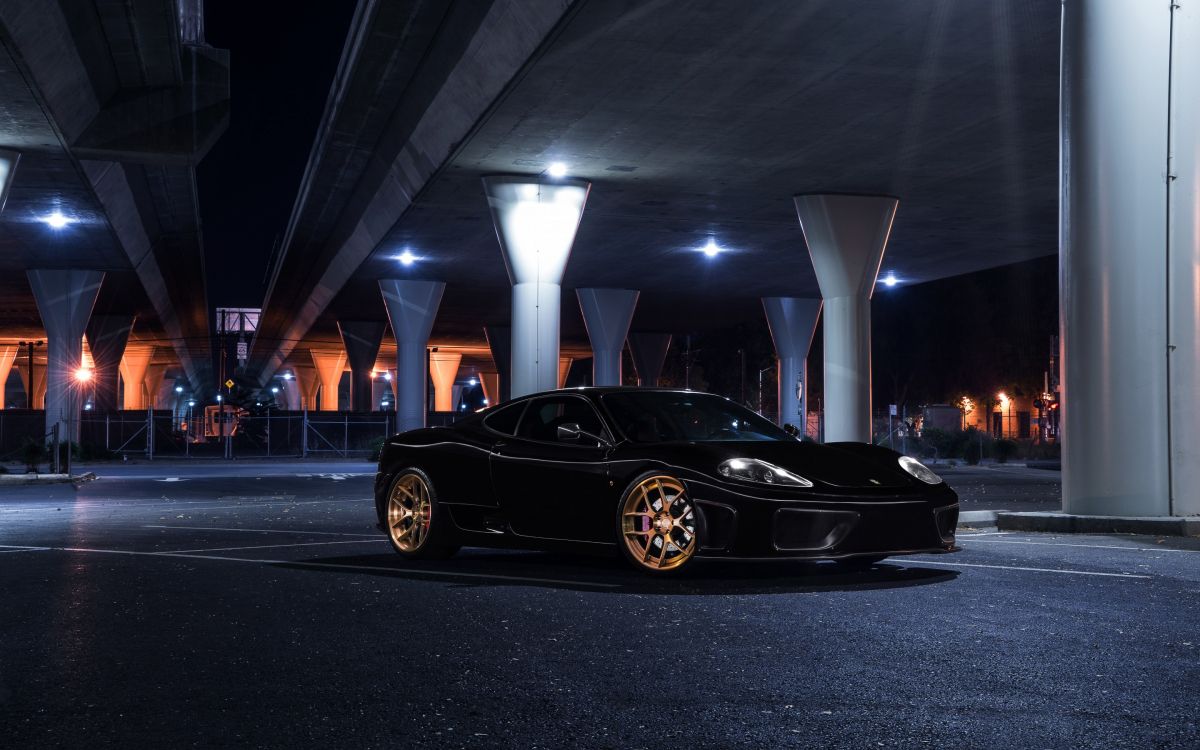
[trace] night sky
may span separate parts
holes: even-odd
[[[233,74],[231,125],[197,169],[204,237],[210,306],[262,306],[273,247],[282,240],[356,4],[350,1],[313,4],[263,0],[252,4],[211,0],[206,5],[206,34],[210,45],[230,50]],[[874,396],[876,403],[928,403],[949,400],[959,393],[1039,387],[1047,362],[1051,335],[1057,331],[1057,259],[1052,256],[931,283],[879,289],[873,301]],[[749,402],[757,398],[757,369],[774,365],[774,352],[764,320],[735,326],[726,332],[694,338],[692,385],[737,398],[744,391]],[[664,374],[667,382],[683,383],[684,332],[678,332]],[[810,395],[821,392],[821,332],[819,327],[810,358]],[[738,350],[747,349],[744,387]],[[773,402],[773,373],[767,375]]]
[[[210,0],[206,4],[206,37],[211,46],[231,50],[232,94],[230,126],[196,170],[203,226],[209,306],[262,306],[271,249],[282,238],[325,104],[356,3],[350,1],[313,3],[260,0],[250,3],[231,0]]]

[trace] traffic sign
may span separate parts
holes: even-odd
[[[227,388],[231,389],[234,385],[235,384],[233,380],[231,379],[227,379],[224,384]]]

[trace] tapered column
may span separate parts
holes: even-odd
[[[1172,68],[1175,87],[1172,99],[1174,170],[1170,196],[1171,225],[1169,239],[1170,346],[1168,350],[1170,369],[1172,513],[1179,516],[1200,515],[1200,411],[1200,92],[1200,7],[1192,3],[1180,3],[1175,9],[1175,20]]]
[[[485,326],[484,331],[498,376],[497,391],[488,397],[491,404],[497,404],[510,399],[511,361],[511,329],[507,326]]]
[[[122,400],[124,410],[139,410],[148,408],[144,387],[147,370],[154,357],[155,349],[154,345],[138,344],[126,344],[119,367],[124,390]]]
[[[48,367],[35,367],[34,372],[33,408],[38,409],[46,409],[46,397],[48,389]]]
[[[500,375],[496,372],[481,372],[479,376],[480,382],[487,405],[494,405],[500,402],[500,385],[499,387]]]
[[[427,375],[426,354],[429,338],[445,287],[445,282],[408,280],[380,280],[379,284],[397,346],[397,366],[395,378],[397,423],[399,432],[426,426],[427,414]]]
[[[338,395],[340,382],[346,367],[346,353],[342,350],[310,350],[310,354],[313,361],[317,377],[320,382],[320,411],[339,411],[339,405]]]
[[[574,361],[574,357],[569,357],[559,356],[559,365],[557,373],[557,378],[556,387],[560,389],[564,387],[572,365]]]
[[[429,353],[429,368],[430,376],[434,386],[434,410],[440,412],[454,411],[456,402],[453,388],[462,357],[460,352],[438,350]]]
[[[627,340],[640,387],[657,387],[665,361],[672,339],[672,335],[668,333],[635,332],[628,335]]]
[[[1063,510],[1071,514],[1155,516],[1200,513],[1200,446],[1200,391],[1200,192],[1198,84],[1200,73],[1200,9],[1189,3],[1067,1],[1063,3],[1060,110],[1060,293],[1063,477]]]
[[[19,347],[15,345],[0,345],[0,410],[6,409],[5,396],[5,385],[8,379],[10,371],[18,355]]]
[[[317,392],[320,382],[314,367],[297,366],[293,368],[296,386],[299,390],[302,409],[313,411],[318,410]]]
[[[47,336],[47,359],[46,432],[57,428],[60,439],[78,440],[79,411],[81,406],[80,389],[75,380],[75,372],[80,366],[82,358],[82,340],[85,329],[104,277],[104,272],[77,270],[30,270],[27,274]]]
[[[95,407],[98,411],[111,411],[117,408],[120,365],[135,318],[133,315],[96,315],[91,317],[85,329],[87,343],[94,361],[94,386],[96,396]]]
[[[366,321],[338,321],[338,328],[344,346],[351,371],[351,410],[356,411],[369,411],[373,409],[372,398],[372,377],[385,326],[384,322]]]
[[[145,383],[146,401],[145,408],[151,410],[165,407],[167,405],[163,402],[161,393],[167,365],[159,365],[151,364],[146,371]]]
[[[777,388],[778,422],[781,426],[789,423],[799,428],[802,435],[807,431],[807,359],[822,305],[821,299],[773,297],[762,300],[777,355]]]
[[[850,441],[870,442],[872,438],[871,387],[870,301],[898,205],[897,198],[885,196],[824,194],[795,196],[794,201],[824,302],[824,371],[825,437],[828,442]]]
[[[513,397],[556,388],[559,345],[561,282],[590,187],[587,181],[541,179],[524,176],[485,177],[483,183],[512,287],[512,372],[511,389]]]
[[[593,351],[593,386],[619,386],[622,382],[622,351],[639,295],[639,291],[623,289],[584,288],[576,290],[585,325]]]
[[[279,384],[281,391],[281,400],[284,408],[291,411],[300,411],[303,407],[303,398],[302,389],[297,375],[294,369],[289,371],[291,378],[285,378]]]

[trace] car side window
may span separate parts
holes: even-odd
[[[484,424],[490,429],[505,435],[515,435],[518,422],[528,402],[524,401],[502,407],[484,417]]]
[[[557,427],[567,424],[578,424],[582,431],[598,436],[604,434],[604,427],[592,406],[583,398],[571,396],[555,396],[538,399],[532,402],[522,418],[517,433],[517,437],[532,440],[551,442],[558,442]]]

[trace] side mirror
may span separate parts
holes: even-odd
[[[581,435],[581,427],[576,423],[566,423],[559,425],[556,429],[556,436],[559,441],[570,442],[577,442]]]
[[[790,423],[784,423],[783,428],[784,432],[794,437],[799,437],[799,429],[794,425]]]

